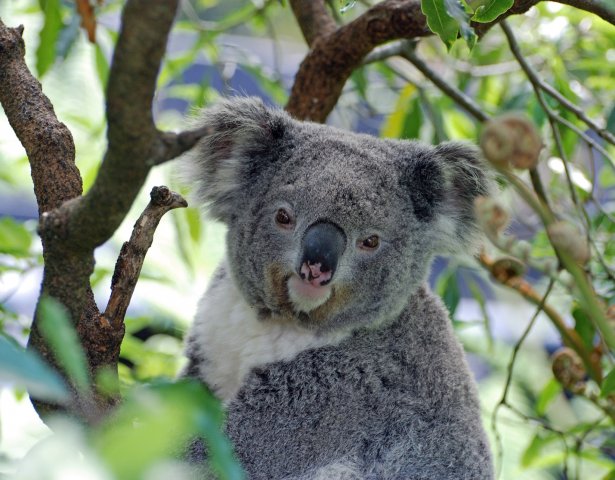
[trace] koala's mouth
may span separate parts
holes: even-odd
[[[287,282],[287,288],[289,299],[297,311],[307,313],[319,307],[329,300],[332,294],[332,287],[330,284],[324,285],[317,285],[304,281],[296,275],[291,275]]]
[[[285,321],[291,321],[309,325],[323,325],[328,323],[338,314],[345,309],[350,297],[350,289],[339,285],[333,286],[329,284],[322,286],[315,286],[304,282],[296,274],[288,272],[279,265],[272,265],[266,270],[265,301],[269,315]]]

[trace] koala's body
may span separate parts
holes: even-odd
[[[378,139],[292,119],[282,111],[269,109],[256,99],[226,100],[203,113],[207,133],[192,158],[192,177],[211,214],[228,225],[227,256],[202,300],[185,345],[189,362],[184,374],[202,380],[227,406],[226,430],[250,479],[410,479],[491,479],[493,475],[490,451],[481,423],[475,386],[444,306],[424,284],[435,253],[472,250],[478,232],[472,210],[475,196],[488,194],[491,184],[472,147],[451,142],[434,147],[416,142]],[[195,444],[191,459],[204,462],[204,450]]]

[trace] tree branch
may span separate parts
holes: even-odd
[[[104,321],[108,322],[112,328],[119,329],[122,324],[142,267],[145,256],[153,241],[153,235],[163,215],[167,212],[176,208],[187,207],[187,203],[179,194],[172,192],[165,186],[153,188],[150,194],[151,200],[135,224],[129,241],[124,243],[116,264],[111,286],[112,292],[103,316]]]
[[[452,99],[474,117],[478,121],[482,123],[490,119],[489,115],[482,110],[473,100],[460,90],[448,83],[434,71],[421,59],[417,56],[413,46],[406,43],[401,52],[401,56],[414,65],[418,70],[444,93]]]
[[[361,65],[365,57],[377,46],[392,40],[403,38],[412,38],[431,35],[418,0],[386,0],[371,8],[352,22],[328,34],[322,34],[311,43],[312,48],[303,61],[297,74],[286,109],[289,113],[297,118],[323,122],[336,103],[347,79],[355,68]],[[297,16],[299,23],[305,22],[304,17]]]
[[[199,130],[173,134],[159,132],[155,127],[151,110],[157,75],[177,6],[177,0],[128,0],[123,12],[121,32],[114,54],[107,94],[107,109],[109,146],[95,183],[87,195],[82,197],[81,179],[74,162],[74,146],[70,132],[55,116],[53,108],[23,61],[25,47],[21,38],[22,28],[8,29],[0,21],[0,100],[14,129],[28,154],[41,217],[39,230],[42,240],[45,265],[42,292],[57,299],[67,307],[88,358],[90,376],[94,380],[102,367],[116,370],[124,328],[121,322],[111,325],[98,311],[88,280],[94,268],[94,248],[108,239],[124,218],[141,187],[151,167],[185,151],[198,141]],[[35,317],[28,345],[53,363],[53,356],[40,333]],[[95,412],[103,412],[117,401],[117,397],[95,395]]]
[[[548,317],[559,332],[565,344],[575,350],[582,359],[590,375],[599,383],[602,379],[602,375],[600,363],[595,361],[585,347],[581,339],[576,331],[566,326],[565,322],[555,309],[548,304],[545,304],[542,298],[527,281],[518,276],[503,276],[494,267],[495,261],[483,252],[478,258],[480,263],[484,267],[492,274],[493,278],[501,284],[516,291],[524,298],[534,304],[539,306]]]
[[[161,151],[149,160],[149,165],[157,165],[173,159],[179,156],[192,148],[204,135],[208,133],[209,129],[201,128],[184,131],[179,133],[167,132],[159,132]]]
[[[297,72],[286,109],[289,113],[297,118],[323,122],[335,105],[350,74],[363,63],[378,60],[394,53],[397,47],[387,47],[372,56],[367,57],[375,47],[392,40],[417,38],[431,35],[421,8],[419,0],[386,0],[375,5],[351,23],[334,30],[334,23],[328,15],[322,1],[295,0],[291,2],[298,22],[311,49]],[[554,0],[560,3],[570,5],[598,15],[609,22],[615,24],[615,10],[599,0]],[[509,16],[524,13],[541,0],[515,0],[513,6],[492,23],[471,24],[480,37],[496,24]],[[319,21],[324,22],[321,30],[318,26]]]
[[[290,0],[290,5],[302,31],[307,44],[311,46],[318,37],[326,36],[335,31],[337,27],[334,20],[329,14],[325,5],[324,0]]]
[[[554,2],[570,6],[595,14],[607,22],[615,25],[615,4],[611,2],[607,3],[608,0],[552,0]]]
[[[67,207],[71,240],[82,248],[93,249],[106,241],[122,222],[146,178],[151,166],[169,158],[169,151],[175,149],[174,145],[165,143],[165,136],[158,132],[153,122],[152,105],[159,68],[166,48],[167,38],[175,16],[178,0],[128,0],[122,14],[122,24],[111,67],[107,92],[108,148],[96,179],[91,189],[82,199]]]
[[[568,100],[557,90],[543,80],[529,63],[523,55],[511,29],[505,21],[501,21],[500,25],[506,36],[512,53],[530,81],[538,96],[541,90],[553,97],[565,108],[575,115],[597,133],[601,137],[615,146],[615,136],[605,129],[601,127],[586,116],[582,109]]]
[[[0,19],[0,100],[11,126],[25,149],[30,162],[34,187],[40,213],[54,209],[65,201],[82,194],[82,181],[78,170],[75,165],[75,149],[71,133],[66,126],[57,119],[52,104],[42,91],[40,83],[31,75],[24,61],[25,47],[22,37],[23,26],[8,29]]]

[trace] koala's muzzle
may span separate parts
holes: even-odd
[[[316,286],[323,286],[330,282],[337,267],[339,259],[345,249],[346,241],[346,237],[343,231],[335,224],[328,222],[317,222],[309,227],[306,231],[302,240],[301,257],[299,272],[300,277],[306,282]]]

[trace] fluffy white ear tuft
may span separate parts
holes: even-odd
[[[443,196],[438,224],[442,231],[442,245],[443,253],[475,253],[479,247],[482,239],[482,235],[474,211],[474,200],[479,196],[490,196],[497,190],[493,172],[482,159],[479,149],[475,146],[468,143],[456,142],[445,142],[435,147],[435,151],[439,158],[441,163],[444,182]]]
[[[256,174],[259,168],[274,160],[277,150],[276,145],[283,137],[287,127],[292,121],[286,113],[280,110],[266,107],[260,99],[252,97],[238,97],[223,100],[211,107],[204,110],[197,124],[204,128],[206,133],[184,162],[181,175],[191,184],[196,184],[196,192],[197,200],[207,205],[210,215],[219,220],[228,221],[232,212],[239,207],[237,200],[245,185],[250,182],[250,176]]]

